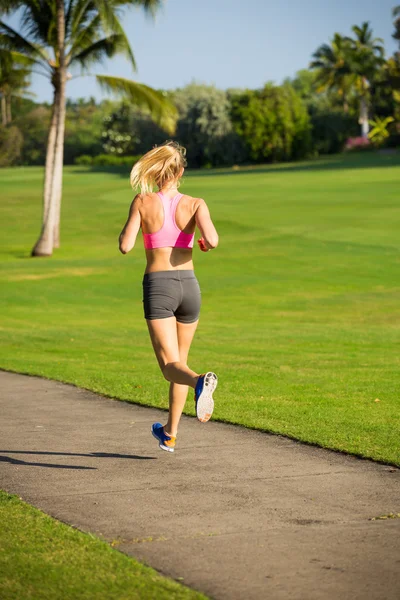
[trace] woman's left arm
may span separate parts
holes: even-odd
[[[119,237],[119,249],[121,253],[126,254],[134,247],[141,223],[141,218],[140,214],[139,205],[141,198],[139,193],[134,199],[130,207],[128,219]]]

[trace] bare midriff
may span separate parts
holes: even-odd
[[[162,271],[185,270],[193,270],[192,249],[175,247],[162,247],[164,248],[148,249],[145,250],[146,254],[147,262],[145,273],[148,273]]]

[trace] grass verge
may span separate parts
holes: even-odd
[[[188,174],[182,190],[207,199],[220,235],[220,245],[214,253],[195,253],[196,271],[204,294],[201,318],[189,361],[196,371],[216,370],[220,378],[214,418],[283,434],[318,445],[400,465],[400,311],[399,265],[400,261],[400,201],[399,197],[400,155],[335,156],[315,162]],[[0,283],[2,287],[0,367],[68,382],[117,398],[164,408],[168,407],[168,386],[159,374],[142,315],[141,288],[144,258],[140,240],[133,252],[126,256],[119,255],[116,241],[126,217],[131,195],[127,176],[72,167],[65,170],[62,222],[62,245],[51,258],[33,259],[28,256],[40,228],[42,169],[34,168],[0,170],[2,193],[7,200],[0,206],[0,223],[3,247],[0,253]],[[194,414],[191,401],[185,411]]]
[[[21,501],[16,496],[0,491],[0,596],[2,600],[90,600],[96,599],[119,600],[151,600],[155,599],[206,600],[204,596],[160,575],[152,569],[113,549],[106,543],[91,535],[85,534],[50,517]]]

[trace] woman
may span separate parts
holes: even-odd
[[[134,247],[139,228],[142,228],[147,264],[143,281],[144,312],[155,354],[164,377],[170,382],[169,397],[169,416],[165,427],[160,423],[153,424],[152,431],[162,449],[170,452],[174,450],[179,423],[186,400],[189,386],[194,389],[197,418],[203,423],[209,420],[214,409],[213,393],[217,385],[217,376],[211,371],[201,376],[187,366],[188,353],[198,324],[201,300],[199,285],[193,271],[192,252],[195,228],[199,228],[202,237],[197,241],[201,250],[206,252],[218,246],[218,235],[212,221],[205,200],[178,193],[178,188],[186,165],[184,148],[173,142],[167,142],[145,154],[134,166],[131,173],[131,184],[134,189],[141,188],[131,205],[127,222],[120,235],[119,242],[120,251],[125,254]],[[159,192],[153,193],[153,186],[157,186]]]

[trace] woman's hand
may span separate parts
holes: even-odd
[[[211,219],[208,207],[203,199],[198,199],[197,209],[195,214],[196,224],[200,231],[201,237],[198,243],[201,250],[206,251],[216,248],[219,240],[217,232]]]
[[[197,242],[201,251],[206,252],[210,251],[209,250],[206,246],[203,238],[201,238],[197,240]]]

